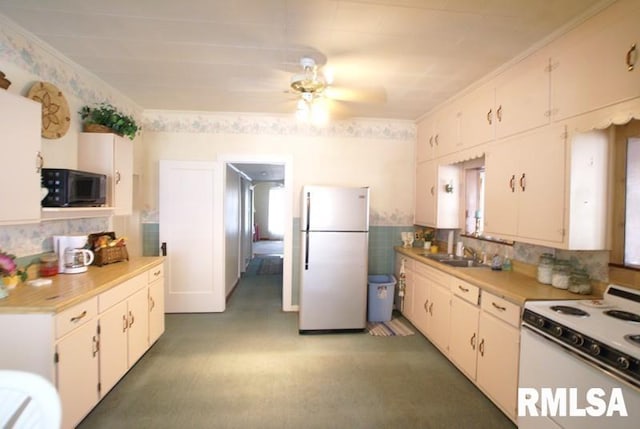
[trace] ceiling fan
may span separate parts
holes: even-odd
[[[333,74],[331,69],[321,70],[313,58],[304,56],[300,60],[302,72],[293,75],[290,82],[290,89],[299,96],[296,106],[296,117],[301,121],[319,124],[326,122],[329,118],[329,111],[331,108],[333,117],[342,112],[342,116],[346,116],[346,106],[339,106],[338,102],[381,102],[386,100],[386,92],[382,89],[375,90],[369,89],[342,88],[333,86]]]

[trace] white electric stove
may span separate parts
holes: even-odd
[[[621,389],[629,416],[621,416],[615,412],[613,416],[585,417],[560,416],[554,415],[543,418],[527,416],[519,418],[519,427],[590,428],[608,427],[608,429],[634,427],[640,419],[640,291],[616,285],[608,285],[602,300],[529,301],[525,303],[522,319],[520,372],[519,387],[541,389],[545,388],[575,390],[581,398],[579,405],[585,408],[590,405],[584,396],[592,388],[602,388],[609,394],[613,388]],[[546,419],[553,423],[543,424]]]

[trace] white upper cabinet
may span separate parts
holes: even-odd
[[[415,199],[414,214],[414,223],[418,225],[440,228],[458,228],[460,223],[459,217],[460,197],[460,170],[457,166],[439,165],[436,160],[418,163],[416,167]]]
[[[0,210],[0,224],[11,224],[34,223],[40,221],[41,205],[41,171],[43,160],[40,152],[41,146],[41,104],[26,98],[10,93],[5,90],[0,90],[0,114],[3,119],[0,123],[0,149],[5,156],[5,161],[0,169],[0,179],[4,185],[0,187],[0,201],[2,201],[2,210]]]
[[[78,150],[78,169],[107,175],[107,205],[115,208],[114,215],[130,215],[132,211],[133,185],[133,143],[130,139],[107,133],[81,133],[79,137]]]
[[[566,134],[562,126],[552,126],[533,131],[529,133],[491,144],[486,153],[485,164],[486,171],[485,204],[485,234],[534,243],[562,243],[564,238],[565,164],[565,146]]]
[[[640,3],[636,0],[622,0],[612,5],[602,12],[562,37],[553,44],[551,65],[552,71],[552,114],[554,120],[559,120],[591,111],[640,96],[640,8]]]
[[[547,51],[531,55],[513,66],[491,81],[477,88],[461,99],[462,105],[460,119],[461,147],[469,147],[509,136],[541,126],[549,123],[550,100],[549,63]]]
[[[550,80],[548,51],[543,50],[528,57],[511,67],[496,79],[496,97],[495,112],[496,138],[502,138],[545,125],[549,123],[550,97]]]
[[[421,120],[417,125],[417,137],[416,156],[417,162],[421,162],[430,160],[434,158],[434,126],[433,119],[431,117]]]

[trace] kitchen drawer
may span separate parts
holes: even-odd
[[[474,305],[478,305],[480,296],[480,288],[465,281],[456,278],[451,279],[451,291],[456,295]]]
[[[421,263],[415,263],[414,268],[414,272],[428,279],[440,284],[448,289],[452,278],[452,276],[444,272]]]
[[[59,313],[55,317],[55,329],[56,339],[60,338],[74,329],[93,319],[97,314],[98,305],[96,296]]]
[[[163,264],[161,264],[155,267],[154,267],[148,271],[148,283],[151,283],[156,280],[163,277],[164,273],[164,269]]]
[[[486,292],[482,292],[481,305],[482,310],[503,320],[514,327],[519,327],[520,323],[521,309],[518,305],[512,303],[501,298]]]
[[[148,284],[148,275],[146,272],[126,281],[99,295],[98,300],[98,311],[101,313],[105,311],[109,308],[118,303],[125,300],[139,290],[147,286]]]

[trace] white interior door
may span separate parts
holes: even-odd
[[[224,234],[222,222],[223,191],[222,166],[216,162],[161,161],[159,163],[159,201],[160,243],[166,243],[165,312],[169,313],[190,312],[220,312],[225,310],[224,271]]]

